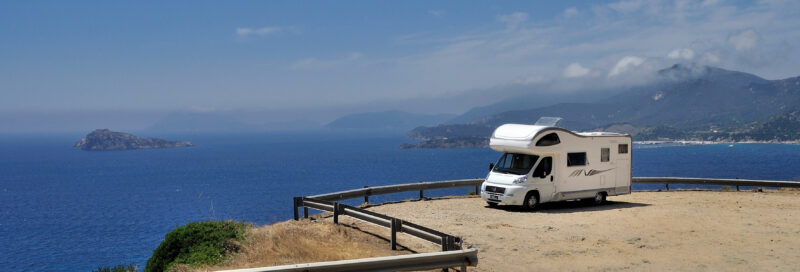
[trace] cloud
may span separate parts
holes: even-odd
[[[506,24],[508,30],[509,29],[517,29],[523,22],[527,21],[528,17],[528,14],[523,12],[512,12],[514,13],[503,15],[501,15],[497,16],[497,20]]]
[[[534,17],[521,11],[501,13],[486,9],[483,13],[492,17],[478,25],[444,31],[434,28],[411,29],[411,35],[405,35],[390,48],[368,48],[354,43],[344,50],[361,49],[371,53],[365,56],[347,51],[310,51],[277,65],[271,76],[283,82],[283,88],[295,90],[291,95],[318,103],[353,103],[381,99],[390,100],[453,94],[511,84],[526,86],[547,86],[541,88],[553,92],[599,89],[616,90],[653,80],[657,71],[679,62],[690,62],[755,73],[770,78],[781,78],[797,73],[790,61],[800,61],[797,51],[789,51],[786,64],[777,68],[771,64],[752,65],[754,58],[744,59],[740,56],[768,50],[784,40],[790,45],[800,44],[800,19],[788,12],[793,6],[764,6],[760,3],[735,7],[727,1],[703,8],[700,1],[677,5],[674,1],[623,1],[610,5],[600,3],[562,6],[550,17]],[[759,37],[754,51],[737,52],[731,42],[741,40],[742,33],[750,29],[756,30]],[[434,18],[425,8],[418,15]],[[444,16],[452,18],[463,15],[450,12]],[[496,99],[506,98],[506,94],[497,94]],[[320,94],[315,91],[323,89],[331,92]],[[604,12],[594,12],[596,6]]]
[[[433,16],[437,17],[441,17],[445,15],[446,13],[445,11],[439,10],[428,10],[427,13]]]
[[[737,51],[746,51],[754,49],[757,47],[760,39],[760,35],[754,30],[753,29],[742,31],[733,35],[729,36],[728,41],[731,45],[732,44]]]
[[[676,49],[670,52],[667,56],[670,59],[682,59],[689,60],[693,59],[695,54],[693,50],[686,48],[682,48],[680,49]]]
[[[720,58],[716,54],[708,52],[703,55],[703,62],[710,64],[716,64],[720,62]]]
[[[260,36],[266,36],[266,35],[275,33],[281,30],[281,28],[279,27],[271,27],[253,28],[239,27],[237,28],[236,29],[236,34],[241,37],[245,37],[253,35]]]
[[[631,68],[636,67],[644,63],[644,59],[639,57],[631,56],[626,56],[619,60],[610,72],[609,71],[608,77],[613,77],[621,74],[627,72]]]
[[[570,18],[574,16],[579,14],[579,11],[574,7],[570,7],[566,9],[565,8],[563,15],[566,18]]]
[[[564,70],[562,74],[563,78],[571,78],[582,77],[587,75],[592,71],[589,69],[584,67],[578,63],[572,63],[567,66]]]

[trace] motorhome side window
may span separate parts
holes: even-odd
[[[601,162],[608,162],[610,159],[610,148],[601,148]]]
[[[568,153],[567,156],[567,166],[581,166],[586,165],[586,152],[577,152],[575,153]]]
[[[618,154],[627,154],[628,152],[628,144],[619,144],[618,149]]]
[[[546,157],[542,158],[537,167],[534,171],[532,175],[534,177],[544,177],[550,174],[552,170],[552,157]]]
[[[544,136],[539,140],[537,141],[536,146],[550,146],[555,145],[560,143],[560,139],[556,133],[551,133]]]
[[[534,155],[521,154],[509,153],[505,153],[498,161],[496,165],[493,169],[493,171],[503,173],[507,173],[521,175],[527,174],[531,169],[539,157]]]

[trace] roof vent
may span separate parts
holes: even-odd
[[[558,127],[558,123],[563,119],[560,117],[541,117],[538,120],[535,124],[535,125],[540,126],[554,127]]]

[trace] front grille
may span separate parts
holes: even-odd
[[[496,193],[504,194],[505,190],[506,189],[502,187],[490,186],[486,186],[485,188],[485,192],[489,192]]]

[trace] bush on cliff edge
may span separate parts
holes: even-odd
[[[239,241],[243,239],[248,224],[234,221],[206,221],[190,223],[176,228],[168,233],[149,259],[144,270],[146,272],[155,272],[166,271],[175,264],[185,264],[191,266],[196,266],[217,264],[225,260],[226,253],[238,251],[239,246],[234,241]]]

